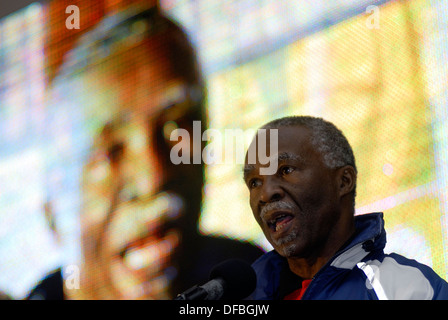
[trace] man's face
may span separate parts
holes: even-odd
[[[189,130],[193,120],[199,120],[199,106],[188,97],[188,85],[173,73],[172,66],[161,46],[151,43],[158,50],[150,50],[143,45],[110,60],[107,68],[100,69],[98,83],[103,83],[101,77],[110,84],[96,89],[98,94],[106,94],[112,90],[117,97],[116,106],[106,106],[113,110],[118,110],[117,114],[96,139],[94,148],[85,167],[82,187],[83,199],[82,225],[84,258],[87,281],[82,289],[94,293],[94,299],[168,299],[172,296],[171,286],[177,272],[175,256],[183,235],[186,222],[193,224],[200,209],[202,180],[202,169],[200,165],[173,165],[169,157],[171,145],[170,132],[177,127]]]
[[[272,155],[278,157],[278,168],[275,174],[269,175],[260,175],[261,163],[248,164],[246,157],[245,172],[245,181],[250,191],[250,205],[256,220],[262,229],[267,239],[278,253],[287,258],[292,257],[306,258],[323,246],[333,225],[339,216],[338,190],[336,180],[335,170],[327,168],[323,162],[322,156],[313,146],[310,142],[311,131],[304,127],[279,127],[278,132],[278,155]],[[268,140],[266,150],[271,150],[270,145],[273,141]],[[255,139],[252,143],[256,143]]]

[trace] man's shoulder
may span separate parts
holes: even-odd
[[[281,272],[287,265],[287,260],[278,254],[276,251],[272,250],[264,254],[256,260],[252,265],[253,268],[257,274],[257,277],[261,279],[266,279],[268,278],[272,280],[274,279],[278,279]]]
[[[413,259],[408,258],[396,253],[388,253],[378,259],[367,261],[364,264],[358,265],[366,274],[371,273],[372,280],[380,283],[382,287],[389,299],[398,299],[402,300],[415,299],[423,300],[424,299],[448,299],[448,283],[430,267]]]
[[[412,259],[408,258],[396,253],[390,253],[385,256],[393,259],[399,264],[404,265],[418,269],[429,281],[436,282],[440,282],[446,285],[448,285],[448,284],[440,275],[435,272],[433,268],[429,266],[414,259]]]

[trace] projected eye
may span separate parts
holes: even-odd
[[[166,141],[170,140],[171,135],[173,131],[179,128],[177,122],[170,120],[171,121],[167,121],[163,126],[163,134],[165,138]]]
[[[195,113],[193,108],[191,111],[181,115],[182,116],[177,117],[175,111],[177,107],[176,105],[172,105],[163,109],[163,111],[158,115],[156,119],[152,118],[151,123],[155,123],[154,129],[157,142],[157,147],[159,151],[169,157],[169,151],[174,145],[178,143],[176,139],[173,141],[171,140],[171,136],[174,130],[179,129],[184,129],[191,133],[192,129],[193,121],[199,118]]]
[[[112,164],[114,164],[118,163],[121,159],[123,155],[124,151],[124,144],[122,143],[114,143],[108,150],[108,156]]]

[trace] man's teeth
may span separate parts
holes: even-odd
[[[279,231],[279,230],[283,229],[284,225],[285,224],[279,224],[281,225],[277,224],[276,223],[276,227],[275,231]]]
[[[287,216],[288,215],[281,215],[271,221],[271,225],[272,224],[275,231],[278,231],[284,228],[285,224],[279,223],[280,222],[284,220]]]

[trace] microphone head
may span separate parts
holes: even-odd
[[[224,292],[222,299],[242,300],[251,294],[255,290],[256,284],[256,275],[251,265],[243,260],[237,259],[229,259],[217,265],[211,270],[210,279],[222,278],[225,284]]]

